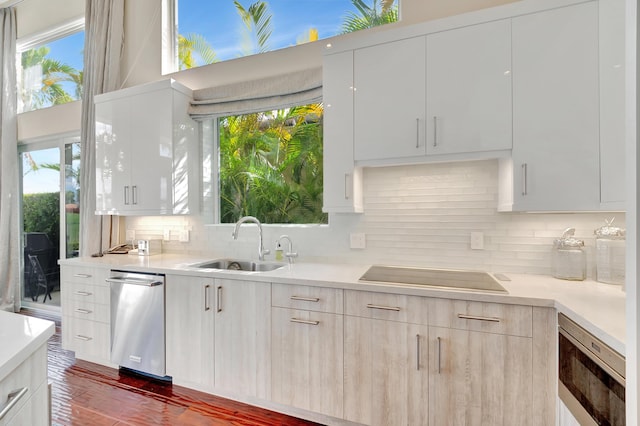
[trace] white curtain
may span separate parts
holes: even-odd
[[[189,112],[193,119],[205,119],[228,115],[237,115],[312,103],[322,101],[322,68],[318,67],[251,81],[245,81],[221,86],[195,90]]]
[[[85,13],[85,35],[82,114],[81,123],[81,136],[82,142],[80,208],[81,212],[80,229],[80,256],[87,256],[101,252],[104,247],[100,217],[95,215],[96,180],[95,173],[95,120],[94,95],[116,90],[119,86],[119,78],[120,62],[124,37],[124,0],[86,0]]]
[[[17,122],[16,117],[17,94],[16,77],[16,25],[15,10],[11,8],[0,9],[0,57],[2,61],[0,68],[0,80],[2,87],[2,98],[0,102],[0,218],[0,309],[8,311],[17,311],[19,307],[20,265],[20,235],[21,229],[18,216],[19,195],[18,184]]]

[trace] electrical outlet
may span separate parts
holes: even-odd
[[[483,232],[471,232],[470,237],[470,248],[473,250],[483,250],[484,248],[484,236]]]
[[[163,229],[163,240],[165,241],[169,241],[170,239],[171,233],[169,229],[165,229],[164,231]]]
[[[189,242],[189,231],[187,230],[181,230],[179,233],[179,241],[182,242]]]
[[[127,229],[126,232],[126,239],[127,241],[131,241],[135,240],[135,236],[136,234],[135,230]]]
[[[366,247],[366,234],[364,233],[351,233],[350,236],[350,248],[353,249],[365,249]]]

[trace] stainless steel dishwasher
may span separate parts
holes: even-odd
[[[161,274],[151,274],[112,270],[110,276],[107,280],[110,284],[111,320],[111,362],[125,368],[166,379],[165,356],[165,276]]]

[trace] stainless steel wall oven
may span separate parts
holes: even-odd
[[[581,425],[625,425],[625,358],[564,315],[559,314],[558,322],[559,328],[559,396],[564,403]]]

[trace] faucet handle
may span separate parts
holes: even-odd
[[[290,264],[293,263],[293,259],[298,257],[298,253],[296,252],[287,252],[283,255],[286,257],[287,257]]]

